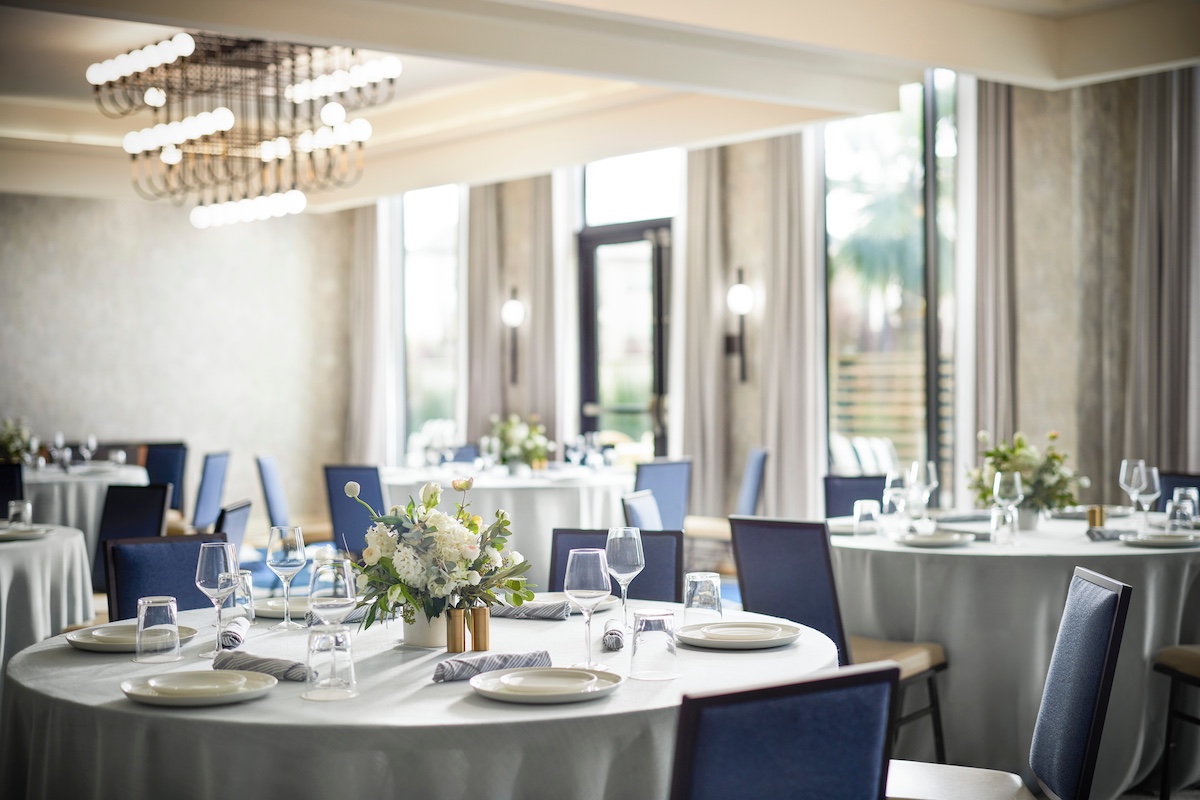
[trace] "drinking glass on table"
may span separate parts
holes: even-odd
[[[721,621],[722,616],[721,579],[718,572],[690,572],[685,575],[684,612],[684,624],[699,624],[705,622]]]
[[[927,508],[932,493],[939,485],[935,461],[913,461],[910,467],[908,477],[912,498],[920,500],[919,518],[923,519],[927,517]]]
[[[584,617],[585,627],[585,662],[573,666],[596,669],[608,669],[605,665],[594,662],[592,656],[591,620],[596,607],[609,596],[611,590],[605,549],[576,549],[569,551],[564,581],[564,591],[568,598],[579,607]]]
[[[1016,510],[1024,498],[1021,473],[1016,471],[1010,472],[997,472],[994,477],[993,486],[993,500],[996,506],[1004,510],[1005,518],[1004,523],[1008,530],[1009,537],[1003,537],[997,544],[1016,544]]]
[[[135,662],[162,663],[173,662],[182,659],[177,618],[177,607],[176,598],[172,596],[148,596],[137,599],[137,620],[135,632]]]
[[[909,495],[909,487],[906,473],[897,471],[889,471],[885,478],[885,483],[882,499],[882,514],[880,522],[884,533],[891,536],[897,536],[907,533],[909,519],[906,513],[907,503]]]
[[[284,617],[282,622],[270,629],[274,630],[300,630],[305,627],[290,620],[290,585],[293,578],[307,563],[307,558],[301,528],[297,526],[276,526],[271,528],[267,549],[266,561],[268,566],[282,581],[284,590]]]
[[[356,588],[356,578],[351,561],[344,559],[332,559],[316,563],[312,571],[309,594],[309,608],[321,625],[337,625],[343,623],[357,605]]]
[[[676,642],[674,626],[674,614],[671,610],[651,609],[636,611],[635,616],[635,627],[631,657],[630,678],[642,680],[669,680],[677,677],[676,664]]]
[[[1137,500],[1144,512],[1141,533],[1149,533],[1149,512],[1161,494],[1161,485],[1158,467],[1148,467],[1144,465],[1140,468],[1142,472],[1142,487],[1138,495]]]
[[[26,530],[32,527],[32,502],[27,500],[9,500],[7,506],[7,516],[8,526],[10,530]]]
[[[1120,466],[1119,477],[1119,486],[1129,495],[1131,505],[1136,509],[1138,505],[1137,498],[1144,485],[1144,473],[1145,461],[1140,459],[1123,459]]]
[[[197,564],[195,582],[199,589],[210,598],[216,608],[217,634],[213,650],[200,653],[201,657],[213,659],[220,650],[220,638],[222,627],[222,607],[227,599],[234,593],[240,580],[240,572],[235,552],[232,544],[224,542],[207,542],[202,544]]]
[[[1165,529],[1168,533],[1183,534],[1191,534],[1193,527],[1195,508],[1190,499],[1169,500],[1166,506],[1166,514]]]
[[[855,500],[853,507],[853,534],[858,535],[873,534],[878,532],[881,513],[879,501],[871,499]]]
[[[608,572],[621,588],[622,604],[622,623],[626,630],[632,630],[629,624],[627,609],[627,592],[629,584],[644,569],[645,563],[643,547],[639,527],[615,527],[609,529],[605,550]]]

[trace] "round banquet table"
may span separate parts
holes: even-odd
[[[635,477],[633,471],[616,469],[595,469],[568,465],[535,472],[525,476],[512,476],[501,470],[482,472],[467,464],[451,464],[428,470],[384,469],[382,475],[390,505],[405,505],[410,497],[418,498],[421,485],[430,481],[441,483],[443,490],[443,508],[449,508],[462,497],[451,490],[450,481],[458,477],[475,476],[474,486],[467,496],[471,510],[489,523],[496,509],[506,509],[511,520],[512,544],[533,565],[526,575],[530,583],[543,589],[548,588],[548,567],[550,563],[552,529],[559,528],[604,529],[625,523],[620,497],[633,491]]]
[[[48,466],[42,469],[24,469],[25,498],[33,503],[34,523],[74,527],[82,531],[86,541],[89,564],[95,555],[100,520],[108,485],[146,485],[150,482],[145,468],[137,465],[119,465],[107,462],[94,462],[93,464],[73,466],[68,473],[55,466]]]
[[[181,612],[180,621],[201,631],[184,649],[184,660],[171,664],[136,664],[129,655],[76,651],[60,636],[27,649],[12,660],[0,724],[0,796],[11,799],[44,797],[154,799],[185,794],[190,798],[224,800],[231,796],[297,798],[369,797],[416,798],[548,798],[662,798],[668,794],[681,694],[785,683],[837,665],[833,641],[809,628],[789,647],[755,651],[678,649],[679,678],[667,681],[628,680],[612,694],[593,701],[560,705],[522,705],[493,701],[477,695],[466,682],[432,683],[434,665],[448,657],[446,651],[404,647],[400,625],[356,631],[353,640],[359,696],[339,703],[302,700],[303,682],[281,682],[262,698],[247,703],[205,708],[166,708],[136,704],[123,696],[121,680],[163,673],[211,669],[211,663],[196,656],[212,645],[211,610]],[[492,642],[495,653],[547,650],[556,666],[583,660],[583,618],[574,615],[567,621],[493,619]],[[275,620],[258,620],[241,649],[255,655],[304,660],[307,635],[266,630]],[[593,625],[599,658],[619,674],[628,674],[630,646],[616,653],[598,650],[604,619],[620,610],[598,613]],[[726,619],[767,619],[759,615],[731,611]],[[667,605],[632,601],[634,607]]]
[[[1131,600],[1091,795],[1098,800],[1112,798],[1149,776],[1162,754],[1168,680],[1151,670],[1156,651],[1170,644],[1200,642],[1200,548],[1156,549],[1127,546],[1119,541],[1093,542],[1086,537],[1083,521],[1042,519],[1037,532],[1020,531],[1015,548],[979,541],[958,547],[916,549],[880,536],[831,535],[832,555],[844,623],[849,633],[889,639],[936,641],[944,645],[950,667],[938,680],[949,762],[1016,772],[1030,781],[1029,750],[1046,675],[1073,570],[1079,565],[1131,585]],[[905,728],[898,744],[898,757],[934,760],[929,726],[919,723]],[[1173,764],[1189,783],[1200,780],[1200,738],[1187,729]],[[943,525],[957,532],[987,532],[988,523]],[[1134,529],[1141,518],[1109,519],[1111,528]],[[847,519],[830,519],[830,532],[847,531]]]
[[[4,690],[4,665],[22,649],[54,635],[68,626],[82,623],[94,617],[90,567],[83,535],[78,529],[38,526],[45,533],[38,539],[0,540],[0,699]]]

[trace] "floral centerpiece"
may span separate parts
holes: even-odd
[[[1068,454],[1056,448],[1058,433],[1053,431],[1047,434],[1047,444],[1044,451],[1029,442],[1023,433],[1016,433],[1011,443],[1003,442],[992,443],[988,432],[982,431],[977,435],[984,450],[984,464],[968,472],[969,488],[975,495],[978,508],[991,505],[994,477],[997,472],[1017,472],[1021,474],[1024,497],[1020,509],[1038,512],[1066,507],[1076,503],[1074,487],[1087,488],[1091,483],[1086,476],[1078,475],[1066,465]]]
[[[13,419],[9,418],[4,420],[0,429],[0,463],[30,463],[35,455],[38,443],[25,419]]]
[[[519,553],[507,546],[510,521],[505,510],[496,510],[494,522],[484,528],[483,518],[470,512],[466,500],[473,478],[453,480],[453,489],[463,494],[451,515],[439,509],[443,489],[437,482],[423,485],[418,499],[411,498],[405,507],[394,506],[387,515],[378,514],[358,496],[360,487],[354,481],[346,484],[345,493],[370,509],[373,524],[367,535],[361,563],[356,565],[358,590],[364,596],[358,605],[367,607],[363,628],[385,617],[401,616],[409,626],[417,624],[420,617],[432,623],[448,609],[495,605],[505,598],[514,606],[534,598],[523,574],[531,567]]]
[[[534,467],[545,466],[550,454],[555,450],[555,443],[548,439],[545,425],[541,424],[536,415],[530,415],[526,421],[516,414],[512,414],[505,418],[493,414],[491,435],[498,441],[500,462],[505,465],[526,464]]]

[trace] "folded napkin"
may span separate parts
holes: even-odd
[[[602,638],[602,644],[605,649],[613,651],[621,650],[624,644],[625,632],[624,625],[621,620],[614,619],[610,619],[606,621]]]
[[[243,670],[260,672],[271,675],[279,680],[298,681],[307,681],[309,669],[302,663],[289,660],[260,657],[243,652],[233,651],[222,651],[215,656],[213,664],[215,670]]]
[[[436,682],[448,682],[468,679],[482,673],[496,670],[526,667],[551,667],[550,654],[545,650],[521,654],[488,654],[476,656],[449,658],[437,665],[432,679]]]
[[[220,635],[220,645],[222,649],[235,649],[243,644],[248,631],[250,627],[250,620],[245,617],[238,617],[229,621]]]
[[[357,624],[363,620],[368,610],[368,606],[358,606],[343,620],[343,624]],[[305,621],[308,626],[323,624],[315,614],[310,610],[305,613]]]
[[[542,603],[536,601],[519,606],[496,605],[491,607],[491,616],[518,619],[535,619],[564,620],[569,618],[571,611],[569,601],[564,600],[560,602]]]

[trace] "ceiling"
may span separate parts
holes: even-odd
[[[82,74],[88,65],[188,28],[306,43],[339,44],[401,54],[405,65],[397,101],[366,114],[374,126],[365,177],[353,187],[309,198],[314,210],[335,210],[408,189],[448,182],[483,183],[541,173],[558,166],[665,146],[699,146],[767,136],[825,119],[895,109],[898,84],[917,80],[930,65],[1042,89],[1059,89],[1200,62],[1200,0],[738,0],[556,0],[254,0],[207,0],[202,4],[160,0],[79,0],[0,5],[0,191],[132,199],[121,138],[134,125],[101,117]]]

